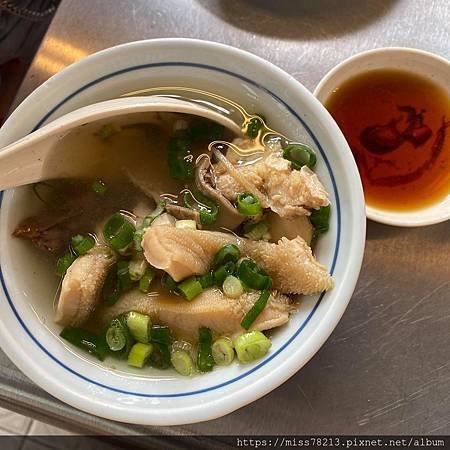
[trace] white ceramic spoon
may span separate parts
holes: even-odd
[[[207,118],[224,126],[237,135],[241,135],[241,129],[234,121],[213,110],[195,103],[167,97],[127,97],[93,104],[73,111],[55,120],[34,132],[0,150],[0,191],[7,189],[61,176],[60,167],[55,167],[54,171],[51,165],[45,164],[48,155],[55,153],[55,147],[65,135],[86,124],[106,119],[116,123],[122,123],[131,114],[151,112],[164,112],[183,113]]]

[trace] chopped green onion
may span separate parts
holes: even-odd
[[[210,199],[199,192],[196,192],[195,195],[190,191],[186,191],[183,195],[183,200],[184,206],[195,211],[198,211],[200,216],[200,220],[203,225],[210,225],[216,221],[219,209],[216,203]]]
[[[237,196],[237,208],[239,212],[243,215],[248,216],[255,216],[261,213],[262,209],[259,201],[257,197],[250,193],[242,193]]]
[[[255,117],[251,119],[250,120],[247,126],[246,133],[249,138],[254,139],[258,136],[259,131],[261,130],[264,125],[263,120],[259,117]]]
[[[196,230],[197,228],[197,224],[195,220],[191,220],[185,219],[183,220],[177,220],[175,224],[175,227],[181,229],[189,229]]]
[[[148,266],[148,265],[147,261],[141,256],[137,256],[139,257],[134,257],[129,263],[129,275],[132,281],[139,281],[143,276]]]
[[[76,259],[76,255],[73,254],[69,252],[66,252],[63,256],[58,259],[56,266],[56,272],[60,277],[64,277],[68,269]]]
[[[229,262],[221,266],[217,269],[215,270],[213,274],[214,278],[214,283],[218,286],[222,286],[227,276],[235,274],[236,266],[235,262]]]
[[[154,342],[166,345],[169,345],[171,340],[170,333],[170,329],[166,326],[157,325],[153,325],[151,328],[151,341]]]
[[[329,222],[331,211],[331,206],[327,205],[322,207],[317,210],[312,211],[310,216],[310,220],[316,229],[322,233],[328,231],[329,227]]]
[[[239,248],[234,244],[229,244],[224,246],[215,254],[212,265],[214,268],[227,263],[232,262],[236,263],[241,255]]]
[[[151,321],[150,316],[133,311],[130,311],[126,316],[126,323],[129,330],[133,337],[139,342],[144,343],[148,343],[150,340],[151,329],[152,325]]]
[[[241,282],[239,279],[232,275],[228,275],[224,281],[222,287],[224,293],[227,297],[234,298],[234,299],[238,298],[243,294],[244,290]]]
[[[147,228],[150,227],[154,220],[158,217],[165,211],[165,207],[166,203],[165,201],[160,201],[154,211],[148,215],[144,217],[141,226],[135,231],[133,236],[134,250],[137,252],[141,252],[143,251],[141,243],[144,235]]]
[[[270,291],[265,290],[261,292],[259,297],[256,301],[252,307],[245,315],[241,322],[241,325],[243,328],[248,330],[253,323],[266,306],[270,295]]]
[[[152,344],[148,344],[138,342],[138,343],[134,344],[128,356],[128,365],[133,367],[142,368],[147,361],[150,356],[152,352],[153,348]]]
[[[120,289],[122,292],[127,290],[131,288],[132,284],[132,280],[130,276],[129,269],[129,262],[127,261],[119,261],[117,264],[117,273],[118,285]]]
[[[329,221],[331,213],[331,206],[327,205],[311,212],[310,221],[315,226],[313,233],[310,244],[310,248],[314,248],[316,244],[318,239],[322,234],[327,232],[329,228]]]
[[[225,366],[231,364],[233,360],[235,355],[233,345],[231,339],[227,337],[223,337],[225,338],[220,338],[215,341],[212,346],[212,354],[214,361],[217,365]]]
[[[182,282],[178,286],[178,290],[183,296],[186,300],[190,301],[203,292],[203,288],[201,284],[196,277],[192,277]]]
[[[133,236],[134,250],[139,253],[143,251],[143,249],[141,243],[143,238],[144,232],[145,234],[145,229],[139,229],[135,231]]]
[[[107,353],[107,347],[106,343],[102,337],[94,334],[86,330],[79,328],[65,328],[61,331],[60,336],[67,341],[81,349],[85,350],[96,357],[100,360],[103,361]]]
[[[135,341],[127,325],[126,317],[124,314],[120,314],[109,322],[108,327],[106,331],[106,342],[109,348],[117,354],[119,351],[121,355],[128,355]],[[123,341],[125,345],[121,345],[121,341]]]
[[[306,166],[312,169],[315,167],[317,159],[315,152],[308,146],[304,144],[289,144],[283,148],[283,157],[291,162],[292,168],[298,170],[302,168],[300,167]]]
[[[109,124],[104,124],[96,134],[103,140],[107,140],[108,139],[115,134],[116,134],[121,131],[121,127],[119,125],[112,123],[107,123]]]
[[[102,298],[105,303],[109,306],[111,306],[115,304],[119,298],[121,293],[117,275],[117,265],[115,264],[109,271],[105,281],[103,285],[102,292]]]
[[[214,283],[214,277],[212,273],[208,273],[199,277],[198,280],[200,283],[203,289],[205,289],[213,285]]]
[[[194,175],[194,163],[190,148],[191,146],[189,140],[181,138],[172,138],[169,143],[168,156],[168,163],[170,176],[172,179],[184,181],[193,179]]]
[[[166,273],[162,276],[161,280],[161,284],[168,290],[172,292],[177,292],[178,284],[177,286],[177,282],[168,274]]]
[[[192,351],[193,347],[191,343],[183,340],[176,340],[178,341],[174,341],[171,346],[171,351],[173,352],[178,350],[182,350],[188,352],[186,353],[192,354]]]
[[[107,191],[107,187],[105,183],[101,180],[98,180],[94,181],[91,187],[92,191],[97,194],[102,195]]]
[[[139,290],[144,293],[148,293],[150,289],[151,283],[155,276],[155,272],[150,268],[147,268],[144,274],[140,280],[139,283]]]
[[[238,270],[238,276],[241,281],[247,286],[252,289],[261,290],[269,289],[272,283],[272,280],[270,276],[252,260],[250,259],[243,259],[239,265]]]
[[[150,358],[150,365],[159,369],[168,369],[171,365],[171,354],[168,345],[156,343],[153,343],[153,351]]]
[[[115,324],[111,324],[108,328],[106,332],[106,340],[107,344],[111,351],[115,352],[123,349],[126,345],[126,338],[122,328]]]
[[[92,236],[88,235],[85,236],[81,235],[77,235],[72,237],[71,242],[72,247],[75,252],[79,255],[83,255],[85,254],[95,246],[95,240]]]
[[[261,239],[267,234],[268,230],[268,226],[266,221],[261,221],[259,222],[253,223],[249,223],[245,224],[243,228],[244,234],[245,237],[251,240],[252,240],[256,241]]]
[[[171,352],[171,361],[172,365],[178,373],[184,376],[191,376],[194,372],[194,365],[191,357],[186,351],[182,350],[178,350]]]
[[[160,201],[156,207],[154,211],[153,211],[143,219],[142,228],[143,229],[148,228],[157,217],[158,217],[165,211],[166,203],[165,201]]]
[[[107,244],[117,251],[122,251],[128,247],[133,241],[135,229],[134,225],[120,213],[115,213],[107,221],[103,229],[103,235]]]
[[[170,356],[170,352],[169,347],[171,338],[169,328],[165,326],[153,325],[151,328],[151,341],[154,345],[154,351],[150,360],[151,365],[158,368],[163,369],[167,369],[171,365]]]
[[[239,361],[243,363],[249,363],[266,355],[271,346],[271,342],[261,331],[253,331],[247,332],[235,338],[233,342],[236,352]]]
[[[197,363],[198,369],[202,372],[208,372],[212,370],[214,365],[214,360],[212,354],[212,337],[211,330],[205,327],[199,328],[199,337],[197,359]]]

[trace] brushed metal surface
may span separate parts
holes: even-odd
[[[0,398],[7,407],[23,410],[29,408],[41,419],[92,432],[131,434],[149,433],[162,434],[194,433],[219,434],[330,434],[450,434],[450,223],[416,229],[401,229],[369,222],[366,249],[362,272],[353,298],[342,320],[326,344],[302,370],[282,386],[258,401],[226,417],[202,424],[167,428],[133,427],[92,417],[60,403],[38,388],[16,369],[4,354],[0,353]],[[450,54],[450,6],[447,0],[314,0],[309,1],[265,0],[63,0],[59,9],[17,97],[16,104],[41,83],[60,69],[85,55],[116,44],[138,39],[164,37],[194,37],[231,44],[259,55],[280,66],[312,90],[326,71],[343,59],[359,51],[384,46],[410,46],[432,51],[448,58]]]

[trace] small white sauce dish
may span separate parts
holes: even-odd
[[[216,43],[185,39],[161,39],[130,43],[107,49],[75,63],[50,79],[29,96],[12,114],[0,131],[0,147],[5,146],[54,119],[83,106],[117,97],[136,90],[159,86],[185,86],[215,92],[240,103],[250,111],[264,114],[270,125],[294,139],[302,139],[317,150],[317,173],[328,191],[333,208],[329,232],[321,238],[316,250],[317,259],[330,269],[336,285],[324,295],[304,297],[297,312],[288,323],[273,334],[271,351],[262,359],[250,365],[235,364],[189,378],[179,376],[174,372],[130,371],[116,362],[101,364],[58,338],[60,328],[53,323],[53,293],[48,285],[48,271],[26,243],[10,236],[19,220],[30,214],[24,205],[29,187],[0,192],[0,342],[3,350],[26,375],[53,396],[79,409],[108,419],[144,425],[177,425],[203,421],[221,417],[263,396],[283,383],[307,363],[325,342],[341,318],[353,293],[363,258],[366,221],[362,188],[356,165],[342,133],[320,102],[294,78],[268,62],[247,52]]]
[[[444,58],[429,52],[410,48],[391,47],[371,50],[360,53],[345,60],[336,66],[325,75],[315,89],[314,94],[321,103],[325,104],[334,90],[352,78],[368,71],[378,69],[400,69],[429,79],[442,88],[450,96],[450,62]],[[395,226],[412,227],[429,225],[439,223],[450,219],[450,190],[447,197],[430,206],[409,211],[395,211],[378,208],[366,204],[366,214],[369,219],[382,223]]]

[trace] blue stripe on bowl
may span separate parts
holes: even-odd
[[[67,102],[83,91],[105,80],[133,71],[157,67],[194,67],[219,72],[241,80],[263,91],[285,107],[302,125],[306,130],[319,150],[331,178],[335,197],[335,208],[337,215],[337,238],[330,273],[334,272],[339,251],[341,230],[341,215],[340,202],[335,178],[329,161],[318,140],[304,121],[286,102],[270,90],[248,78],[228,70],[209,65],[193,63],[177,62],[158,63],[139,65],[116,71],[87,83],[69,95],[49,111],[35,126],[32,131],[41,127],[51,115]],[[42,345],[25,324],[18,313],[7,289],[0,266],[0,281],[5,293],[8,303],[21,326],[39,348],[49,357],[60,366],[79,378],[95,385],[118,393],[142,397],[155,398],[191,396],[215,390],[236,382],[246,377],[268,363],[286,349],[290,344],[301,332],[311,319],[318,308],[325,294],[321,294],[307,317],[293,335],[275,352],[271,354],[260,363],[244,373],[232,379],[210,387],[193,391],[179,393],[153,394],[129,391],[112,387],[91,379],[72,369],[53,355]],[[3,192],[0,192],[0,209],[3,199]]]

